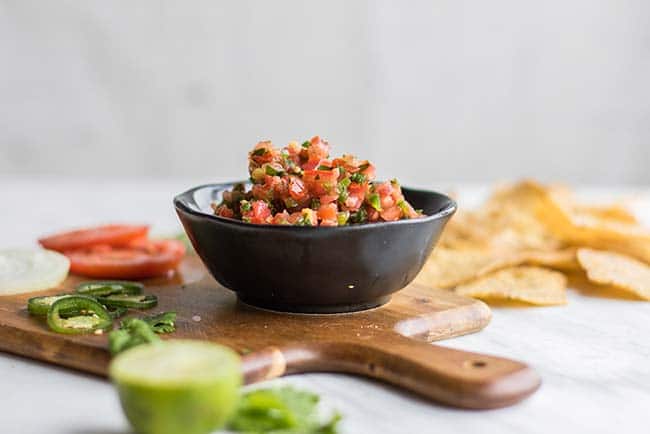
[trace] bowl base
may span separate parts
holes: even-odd
[[[264,300],[256,299],[237,293],[238,300],[242,303],[251,307],[285,313],[320,314],[336,314],[357,312],[375,308],[385,304],[391,299],[390,295],[377,298],[373,300],[360,303],[329,305],[302,305],[279,302],[271,300]]]

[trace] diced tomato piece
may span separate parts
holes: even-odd
[[[308,193],[304,183],[300,178],[291,175],[289,182],[288,190],[291,197],[295,200],[300,201],[306,198]]]
[[[370,163],[367,163],[368,165],[369,166],[360,172],[365,175],[368,181],[372,181],[375,179],[376,175],[376,170],[374,165]]]
[[[342,177],[346,176],[359,170],[355,164],[355,160],[353,156],[345,155],[343,157],[334,159],[332,162],[332,166],[338,168],[343,168],[345,172]]]
[[[380,213],[381,218],[386,221],[393,221],[398,220],[401,216],[401,210],[398,206],[394,206],[386,209],[383,209]]]
[[[310,145],[308,149],[307,149],[310,159],[316,159],[320,160],[325,159],[329,157],[329,144],[325,141],[321,140],[320,136],[314,136],[310,141]]]
[[[395,200],[390,195],[386,196],[380,197],[380,202],[382,210],[383,209],[389,208],[395,205]]]
[[[309,157],[307,161],[306,162],[302,164],[301,168],[306,171],[309,170],[314,170],[319,166],[321,159],[318,157]]]
[[[285,210],[285,211],[276,214],[273,218],[271,222],[272,224],[279,225],[283,225],[290,224],[289,221],[289,217],[290,217],[289,213]]]
[[[354,182],[353,182],[349,184],[348,188],[348,192],[352,195],[357,195],[363,197],[365,196],[368,186],[367,184],[361,184]]]
[[[331,220],[336,221],[337,217],[337,211],[338,211],[336,203],[330,203],[328,204],[322,204],[319,208],[317,213],[320,220]]]
[[[293,212],[295,213],[291,213],[288,219],[289,223],[293,225],[295,225],[302,216],[301,212]]]
[[[232,209],[225,205],[221,205],[215,209],[215,214],[222,217],[233,218],[235,214],[234,213]]]
[[[338,179],[338,171],[334,170],[305,170],[303,174],[303,179],[310,193],[314,196],[322,196],[334,193]]]
[[[260,200],[273,200],[274,195],[272,190],[265,184],[256,184],[252,186],[251,192],[254,198]]]
[[[258,200],[252,202],[252,210],[251,223],[266,223],[267,217],[271,216],[271,212],[267,202]]]
[[[393,188],[390,182],[384,182],[377,185],[375,185],[375,189],[376,193],[383,197],[384,196],[390,195],[392,192]]]
[[[355,211],[359,209],[363,203],[365,199],[367,188],[367,184],[359,184],[352,182],[348,187],[348,197],[344,203],[344,209],[351,211]]]
[[[285,196],[288,188],[288,182],[286,179],[279,176],[272,176],[266,175],[264,181],[265,188],[270,192],[269,196],[269,200],[275,199],[280,197]]]
[[[345,200],[344,204],[344,208],[347,210],[352,211],[356,211],[360,208],[364,201],[363,197],[359,197],[351,195]]]
[[[288,153],[291,157],[298,157],[302,149],[302,148],[298,142],[294,141],[292,141],[287,145],[286,149]]]
[[[329,204],[336,201],[338,198],[338,194],[333,194],[329,195],[324,195],[319,198],[321,205]]]
[[[271,211],[268,205],[268,203],[263,200],[256,200],[251,202],[250,209],[242,214],[243,218],[250,223],[257,224],[263,224],[268,223],[269,217],[271,217]]]
[[[381,208],[384,209],[393,207],[397,203],[393,197],[394,190],[393,185],[389,182],[386,182],[375,185],[375,192],[379,195],[380,199]]]
[[[272,141],[260,141],[249,154],[249,159],[259,165],[273,161],[277,157],[277,152],[273,146]]]
[[[319,168],[322,167],[326,167],[330,169],[334,167],[331,160],[324,159],[319,162]]]

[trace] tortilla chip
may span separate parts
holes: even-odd
[[[507,254],[499,254],[493,251],[481,249],[472,249],[456,250],[444,248],[436,248],[425,264],[422,270],[414,280],[419,283],[436,288],[450,288],[496,270],[518,264],[523,260],[519,255]]]
[[[586,272],[589,280],[596,283],[606,285],[611,285],[617,288],[633,293],[639,297],[646,300],[650,300],[650,266],[628,256],[612,252],[595,250],[584,248],[578,250],[577,257],[580,264]]]
[[[496,190],[483,206],[475,210],[469,211],[462,210],[457,213],[448,224],[438,245],[454,249],[474,249],[478,248],[503,251],[528,250],[550,250],[563,247],[562,241],[550,231],[542,221],[536,216],[536,209],[539,199],[537,191],[528,187],[524,182],[510,186],[505,186]]]
[[[550,250],[562,247],[562,241],[551,232],[537,216],[537,210],[540,200],[538,192],[523,181],[522,183],[506,186],[496,189],[484,206],[476,212],[482,218],[474,224],[489,228],[491,239],[491,248],[520,250],[525,249]]]
[[[526,183],[530,189],[536,191],[541,199],[537,208],[537,215],[555,235],[569,245],[588,247],[603,250],[611,250],[634,257],[650,264],[650,230],[639,225],[617,219],[607,219],[602,217],[602,213],[584,212],[585,208],[575,203],[569,194],[548,188],[528,180]]]
[[[437,245],[444,248],[461,250],[462,249],[474,249],[481,248],[485,249],[489,248],[490,235],[483,229],[481,225],[477,225],[476,219],[472,212],[458,210],[446,226]]]
[[[537,305],[557,305],[566,303],[566,296],[567,278],[561,273],[537,267],[523,266],[503,269],[456,288],[455,291],[460,294],[489,301],[495,299],[515,300]]]
[[[564,271],[569,271],[582,270],[577,260],[576,254],[577,248],[567,248],[560,250],[547,250],[549,251],[539,250],[525,251],[518,253],[523,257],[522,264],[539,266]]]
[[[568,287],[586,297],[594,297],[618,300],[630,300],[640,302],[641,300],[638,296],[628,291],[609,285],[598,284],[589,280],[584,270],[581,267],[580,270],[565,273],[568,279]]]
[[[578,213],[589,215],[601,220],[617,221],[617,222],[629,224],[639,224],[639,222],[635,215],[622,205],[618,204],[614,204],[610,205],[601,205],[591,206],[579,205],[575,208]]]

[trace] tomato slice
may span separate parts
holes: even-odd
[[[97,245],[124,246],[136,239],[146,237],[149,227],[145,225],[128,225],[113,224],[65,232],[41,238],[38,241],[44,248],[61,252],[76,249],[80,249],[91,247]]]
[[[127,279],[141,279],[165,275],[178,266],[185,253],[185,245],[179,240],[153,240],[139,239],[126,246],[118,247],[106,245],[97,245],[84,249],[73,250],[64,252],[71,262],[70,271],[75,274],[96,278]]]

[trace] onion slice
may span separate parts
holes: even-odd
[[[13,249],[0,250],[0,295],[7,295],[44,290],[57,286],[67,277],[70,265],[70,261],[63,255],[53,251],[45,250]]]

